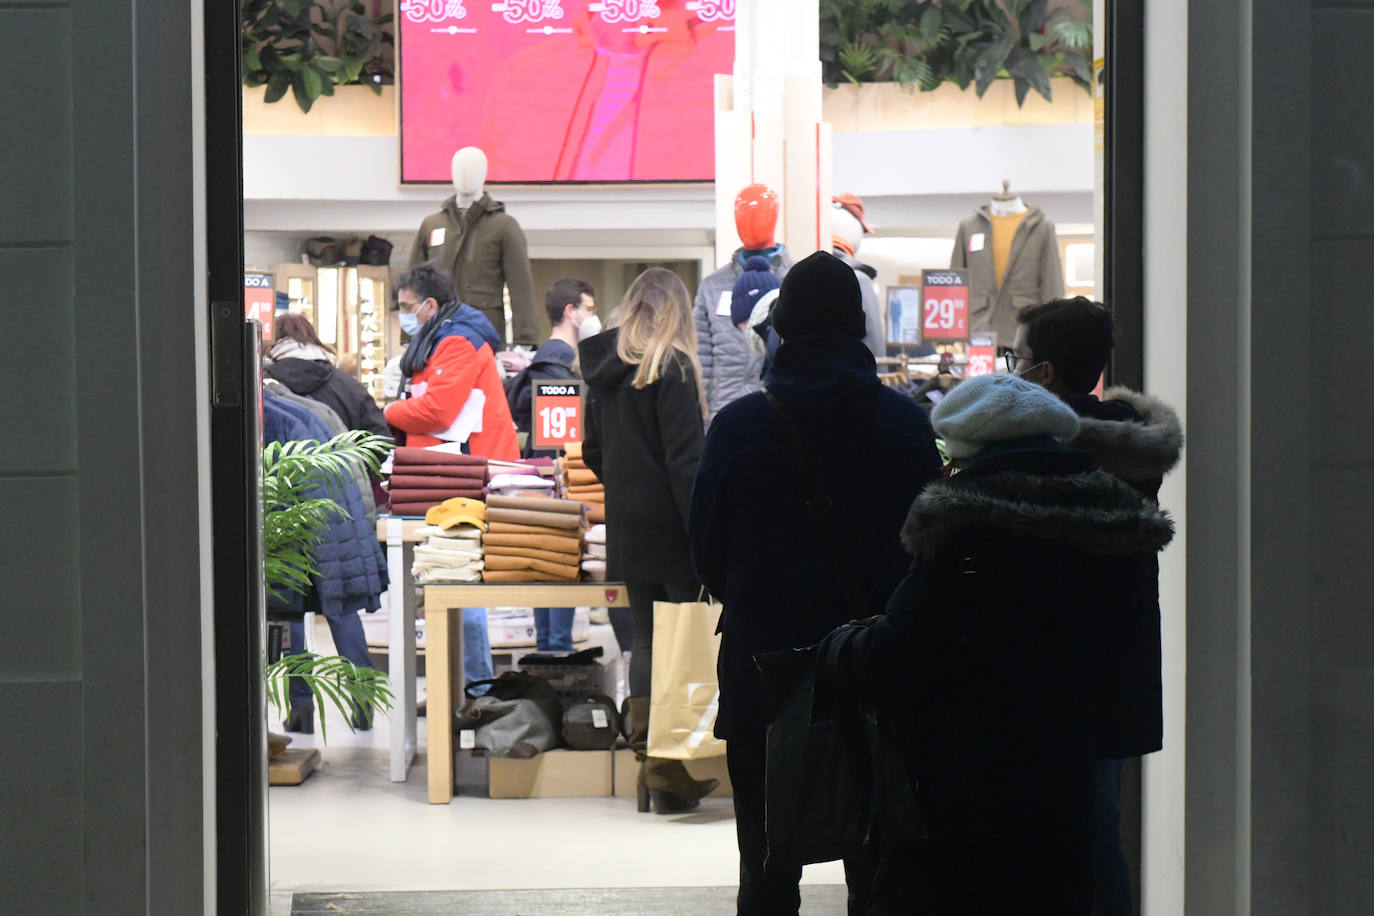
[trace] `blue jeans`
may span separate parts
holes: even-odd
[[[462,608],[462,615],[464,642],[464,675],[467,683],[480,680],[487,680],[494,677],[491,648],[487,623],[487,608]],[[473,690],[476,695],[486,694],[487,686],[482,686]]]
[[[534,608],[534,616],[537,638],[537,651],[570,652],[574,650],[573,631],[575,608]]]
[[[364,631],[358,611],[336,617],[326,616],[337,653],[360,668],[374,668],[367,645]],[[291,706],[313,708],[313,697],[308,685],[300,678],[291,678],[289,689]],[[290,624],[291,654],[305,654],[305,629],[303,620],[293,620]]]
[[[1120,819],[1120,789],[1123,761],[1119,759],[1102,759],[1095,762],[1095,796],[1093,854],[1093,916],[1134,916],[1134,901],[1131,880],[1124,853]]]

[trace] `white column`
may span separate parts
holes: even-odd
[[[821,122],[821,80],[818,0],[737,0],[735,24],[736,57],[732,80],[717,82],[716,162],[717,260],[721,264],[739,244],[733,224],[733,201],[741,187],[754,182],[766,184],[778,193],[782,203],[777,236],[799,258],[820,247],[829,248],[831,179],[829,127]]]

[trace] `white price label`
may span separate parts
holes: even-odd
[[[592,710],[592,722],[594,727],[598,729],[609,728],[609,721],[605,711],[599,707]]]
[[[459,733],[459,743],[460,749],[469,750],[475,748],[475,731],[471,729],[462,729]]]

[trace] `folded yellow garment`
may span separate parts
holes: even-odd
[[[547,512],[491,507],[487,511],[487,520],[568,529],[574,531],[580,530],[582,526],[582,508],[580,504],[575,503],[577,514],[562,512]]]
[[[563,553],[573,553],[581,550],[581,539],[576,537],[556,537],[543,535],[489,534],[484,537],[484,547],[488,552],[497,547],[519,547]]]
[[[565,478],[569,485],[576,486],[591,485],[599,482],[598,478],[590,469],[575,469],[568,469],[565,474]]]
[[[578,515],[581,511],[576,503],[567,500],[536,496],[511,496],[489,495],[486,501],[487,508],[512,509],[524,511],[554,512]]]
[[[572,486],[564,488],[564,494],[567,498],[576,499],[583,496],[599,494],[604,494],[605,490],[604,485],[600,484],[594,485]]]
[[[583,443],[580,441],[567,443],[564,448],[566,457],[572,460],[581,461],[583,452]]]
[[[606,521],[606,511],[604,505],[588,506],[588,521],[592,524],[604,524]]]
[[[554,577],[549,574],[532,570],[486,570],[483,574],[483,580],[488,583],[558,582],[573,582],[578,581],[578,577],[574,576],[565,578]]]
[[[492,534],[546,535],[561,538],[566,538],[570,536],[570,531],[565,528],[557,528],[546,526],[531,525],[505,522],[496,522],[489,525],[488,531]]]
[[[587,507],[589,511],[597,506],[604,506],[605,502],[604,494],[596,494],[592,495],[578,497],[578,501]]]
[[[580,570],[580,564],[576,562],[571,564],[555,563],[540,559],[527,557],[504,556],[489,553],[485,559],[485,568],[492,570],[533,570],[566,578],[575,578]]]
[[[489,555],[494,556],[534,558],[554,563],[575,565],[580,562],[582,557],[581,553],[558,552],[531,548],[506,546],[491,546]]]

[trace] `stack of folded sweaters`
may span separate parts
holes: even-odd
[[[419,583],[441,581],[480,582],[484,563],[481,539],[485,526],[485,505],[469,498],[453,498],[431,508],[426,514],[426,525],[416,530],[427,539],[415,547],[412,573]]]
[[[582,563],[582,570],[588,580],[601,582],[606,580],[607,559],[606,546],[606,525],[598,524],[591,527],[585,534],[585,546]]]
[[[394,450],[390,484],[390,513],[394,515],[423,515],[432,507],[448,499],[462,497],[480,500],[484,497],[488,471],[487,458],[423,448],[401,447]]]
[[[487,532],[483,539],[484,559],[484,581],[491,583],[546,581],[578,581],[582,550],[583,506],[579,502],[528,495],[503,496],[488,496],[486,510]]]
[[[530,467],[527,471],[494,473],[489,480],[488,490],[491,495],[504,496],[513,496],[525,494],[554,497],[557,484],[552,477],[541,476],[535,467]]]
[[[605,523],[605,491],[604,486],[583,460],[581,442],[566,445],[566,457],[563,462],[563,493],[566,498],[582,502],[587,508],[589,521],[596,524]]]

